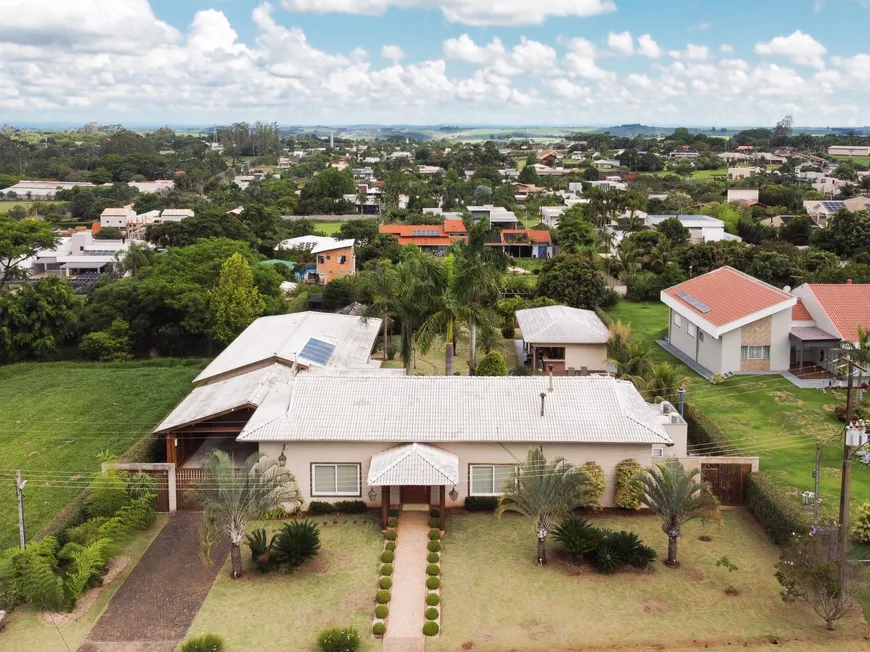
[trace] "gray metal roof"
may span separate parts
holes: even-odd
[[[516,311],[517,321],[525,342],[545,344],[575,344],[606,343],[609,336],[608,328],[593,311],[572,308],[565,306],[549,306]]]
[[[413,443],[398,446],[372,455],[367,481],[367,485],[455,485],[459,479],[459,460],[457,455],[435,447],[424,444]]]
[[[289,364],[296,362],[306,367],[317,363],[299,355],[311,338],[336,346],[324,366],[340,368],[371,368],[370,354],[381,323],[380,319],[373,318],[365,321],[359,317],[316,312],[303,312],[294,314],[265,317],[256,320],[243,332],[194,379],[194,383],[198,384],[215,377],[277,361]]]
[[[554,392],[547,392],[547,380],[540,377],[420,377],[385,374],[356,376],[352,374],[342,376],[298,373],[291,388],[277,387],[258,410],[239,436],[239,441],[370,441],[403,443],[474,442],[673,443],[632,383],[607,376],[563,377],[555,379]],[[541,391],[545,392],[544,416],[540,415]]]
[[[806,341],[840,341],[841,337],[829,333],[817,327],[791,327],[790,334],[799,340]]]
[[[289,367],[279,364],[273,364],[231,378],[195,388],[163,421],[153,432],[157,433],[175,429],[246,407],[258,407],[273,390],[280,386],[285,394],[289,392],[293,373]]]

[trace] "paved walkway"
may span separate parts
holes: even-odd
[[[117,592],[100,618],[91,630],[78,652],[173,652],[197,614],[226,558],[229,550],[228,542],[223,538],[211,551],[212,564],[205,564],[201,557],[200,531],[202,524],[202,513],[186,511],[173,515]]]
[[[403,511],[399,518],[398,534],[394,567],[392,594],[387,632],[384,638],[382,652],[423,652],[425,643],[422,628],[425,621],[426,576],[428,533],[428,513],[419,511]]]

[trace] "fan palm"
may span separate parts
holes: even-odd
[[[524,464],[512,473],[499,500],[495,515],[500,517],[506,512],[515,512],[532,519],[537,540],[537,562],[540,566],[546,564],[546,539],[553,529],[555,523],[573,510],[590,504],[591,496],[587,478],[561,456],[548,462],[544,456],[541,447],[531,447]]]
[[[658,400],[676,403],[679,397],[679,388],[688,386],[691,382],[688,377],[680,375],[680,371],[667,362],[660,362],[649,366],[647,373],[641,378],[632,378],[633,382],[644,394],[647,400]]]
[[[128,272],[135,276],[139,270],[153,263],[156,253],[147,243],[137,242],[130,242],[126,252],[119,251],[115,256],[112,265],[114,270],[120,274],[124,274]]]
[[[870,364],[870,333],[859,324],[857,328],[858,339],[854,342],[843,341],[840,346],[841,350],[845,352],[847,357],[855,364],[865,368]],[[861,389],[864,373],[859,367],[858,372],[858,401],[863,400],[863,389]]]
[[[638,485],[642,493],[642,502],[660,517],[663,531],[669,538],[666,566],[675,567],[677,562],[677,541],[681,533],[681,526],[692,520],[712,517],[718,518],[718,502],[707,483],[695,482],[700,473],[698,469],[686,470],[677,458],[670,458],[666,462],[658,464],[637,479]]]
[[[215,450],[207,457],[203,467],[204,476],[199,487],[193,491],[195,499],[202,505],[205,529],[203,541],[207,557],[214,542],[221,533],[229,536],[231,548],[232,576],[235,580],[242,575],[242,568],[240,544],[245,539],[249,522],[260,517],[262,513],[282,506],[289,511],[302,505],[302,499],[293,474],[279,465],[277,461],[260,453],[255,453],[248,458],[241,469],[236,469],[232,459],[225,451]]]

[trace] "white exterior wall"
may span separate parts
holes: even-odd
[[[553,345],[554,346],[565,346],[566,369],[573,367],[578,373],[582,367],[586,367],[590,372],[595,371],[603,371],[606,369],[607,349],[607,343],[602,344],[583,344]],[[535,345],[538,346],[551,346],[549,345]]]
[[[771,318],[771,333],[770,366],[771,370],[783,371],[790,369],[790,357],[791,345],[789,336],[791,328],[791,315],[792,309],[788,308],[772,315]]]
[[[120,216],[101,216],[100,221],[101,227],[118,228],[126,228],[127,224],[127,218]]]
[[[725,233],[724,222],[722,227],[701,227],[701,237],[703,242],[712,242],[724,240]]]
[[[733,188],[727,190],[727,202],[741,201],[745,200],[758,201],[759,197],[759,189],[737,189]]]

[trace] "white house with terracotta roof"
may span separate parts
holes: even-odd
[[[788,371],[790,364],[790,346],[789,337],[792,319],[792,309],[797,302],[796,297],[735,269],[725,266],[662,291],[661,299],[669,308],[668,343],[697,364],[716,374],[769,371]]]

